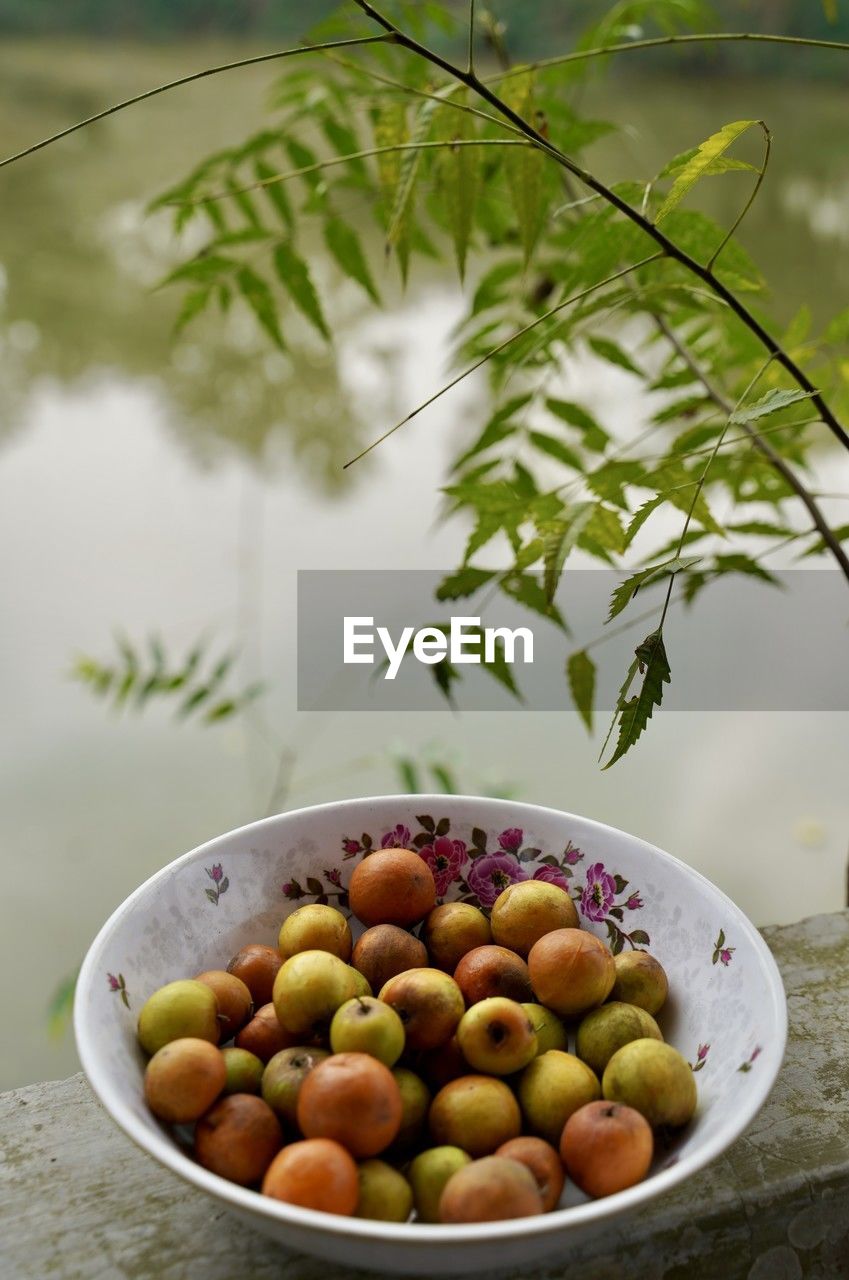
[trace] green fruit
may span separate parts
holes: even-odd
[[[354,987],[353,996],[369,997],[373,995],[372,989],[366,977],[358,970],[351,967],[352,973],[352,980]]]
[[[567,1032],[560,1018],[550,1010],[539,1004],[529,1002],[521,1004],[531,1021],[537,1036],[537,1056],[551,1049],[566,1050],[568,1043]]]
[[[687,1123],[693,1116],[697,1103],[697,1090],[693,1071],[681,1054],[671,1046],[655,1039],[644,1038],[633,1041],[619,1049],[610,1059],[604,1073],[602,1086],[605,1099],[630,1106],[641,1113],[652,1127],[668,1126],[677,1127]]]
[[[563,1128],[570,1116],[582,1106],[599,1098],[601,1094],[599,1082],[592,1070],[576,1056],[563,1051],[551,1050],[534,1059],[523,1072],[519,1080],[518,1093],[521,1108],[528,1126],[532,1132],[558,1147]]]
[[[408,1178],[412,1188],[416,1213],[419,1220],[426,1223],[439,1223],[439,1204],[443,1189],[450,1178],[458,1169],[471,1162],[471,1157],[458,1147],[446,1145],[427,1149],[415,1157],[408,1168]]]
[[[352,947],[351,931],[347,920],[341,912],[328,905],[315,903],[298,908],[283,921],[278,935],[278,949],[281,955],[285,959],[295,954],[309,950],[322,950],[331,953],[346,962],[350,959]]]
[[[272,997],[278,1020],[284,1028],[292,1034],[308,1039],[325,1032],[336,1010],[356,993],[356,971],[330,952],[319,950],[310,950],[294,954],[284,962],[275,978]]]
[[[143,1049],[150,1055],[173,1040],[184,1038],[197,1038],[217,1045],[219,1037],[218,1008],[215,996],[210,987],[193,979],[173,981],[160,988],[151,995],[142,1007],[138,1021],[138,1039]]]
[[[260,1094],[264,1065],[261,1059],[246,1049],[235,1047],[229,1047],[222,1050],[227,1075],[224,1090],[225,1094],[243,1093]]]
[[[668,978],[662,966],[649,952],[634,950],[621,953],[614,957],[615,967],[615,979],[610,999],[638,1006],[654,1016],[665,1003],[668,993]]]
[[[576,1041],[576,1054],[601,1076],[614,1053],[624,1045],[638,1039],[649,1038],[662,1041],[663,1037],[653,1017],[643,1009],[634,1005],[615,1001],[606,1004],[586,1015],[578,1027]]]
[[[391,1068],[401,1056],[405,1043],[405,1033],[402,1021],[393,1008],[374,997],[363,997],[357,996],[347,1001],[334,1014],[330,1027],[330,1042],[333,1053],[358,1052],[369,1054]]]
[[[392,1222],[406,1222],[413,1206],[413,1191],[407,1179],[396,1169],[380,1159],[368,1159],[359,1164],[359,1198],[356,1213],[357,1217],[374,1220]]]
[[[457,1029],[457,1039],[465,1059],[474,1070],[496,1075],[507,1075],[523,1069],[537,1054],[538,1042],[530,1017],[521,1004],[507,998],[495,996],[479,1001],[465,1012]]]
[[[395,1067],[392,1072],[401,1093],[402,1105],[402,1121],[394,1146],[400,1151],[409,1150],[418,1140],[424,1130],[431,1099],[430,1092],[425,1083],[412,1071],[403,1067]]]
[[[326,1049],[298,1046],[281,1050],[272,1057],[264,1068],[261,1085],[262,1098],[280,1118],[294,1128],[297,1123],[297,1100],[303,1081],[317,1063],[330,1056]]]

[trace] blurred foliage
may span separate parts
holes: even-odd
[[[374,302],[378,275],[360,231],[370,220],[405,284],[414,263],[454,261],[461,282],[473,262],[476,280],[455,336],[458,376],[372,443],[379,443],[467,374],[486,365],[494,400],[493,414],[458,451],[446,489],[446,515],[462,515],[471,528],[462,565],[444,581],[438,599],[456,600],[499,591],[569,633],[554,596],[567,558],[579,550],[611,567],[637,569],[630,588],[614,598],[613,617],[632,600],[643,581],[668,578],[661,620],[637,648],[618,699],[613,764],[639,739],[671,676],[662,630],[674,580],[690,605],[708,585],[731,573],[769,579],[760,562],[774,550],[794,542],[803,555],[820,544],[817,533],[797,521],[799,486],[812,448],[827,440],[819,414],[777,361],[769,361],[750,321],[680,259],[659,253],[651,234],[602,195],[584,196],[572,177],[430,63],[394,45],[377,45],[351,56],[329,55],[320,77],[312,65],[295,67],[281,80],[271,123],[238,146],[213,152],[153,204],[171,212],[179,244],[191,233],[195,246],[164,279],[183,293],[179,328],[213,308],[227,315],[237,303],[281,351],[304,325],[325,340],[332,327],[332,295],[317,288],[311,247],[320,239],[338,270]],[[732,234],[766,174],[770,137],[756,119],[726,124],[652,173],[613,185],[614,196],[663,229],[674,245],[763,318],[768,307],[767,284],[758,265]],[[592,60],[534,69],[514,67],[489,80],[505,103],[572,157],[579,157],[614,128],[581,109],[581,89],[598,64]],[[785,348],[838,414],[848,410],[845,313],[814,333],[810,310],[803,306],[780,336]],[[701,30],[711,17],[700,0],[622,0],[581,35],[580,48],[619,42],[637,21],[650,32]],[[604,421],[593,404],[565,395],[569,359],[585,354],[632,381],[648,423],[636,438],[632,423]],[[733,183],[739,214],[726,229],[692,203],[704,181]],[[589,724],[596,669],[586,650],[568,658],[566,674],[577,706]],[[320,40],[362,29],[350,4],[314,34]],[[681,532],[670,544],[653,518],[660,509],[681,511]],[[449,702],[461,673],[445,661],[430,670]],[[486,669],[513,694],[521,696],[509,667],[500,654]],[[492,42],[505,61],[510,30]],[[415,15],[421,27],[439,7],[422,6]]]

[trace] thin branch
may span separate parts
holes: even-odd
[[[771,153],[772,136],[764,121],[757,121],[764,133],[765,145],[762,164],[750,195],[736,218],[720,243],[711,256],[707,264],[708,270],[712,270],[719,256],[732,238],[743,221],[758,195],[765,177]]]
[[[227,71],[307,53],[323,52],[330,49],[393,42],[395,38],[391,33],[331,41],[313,45],[304,45],[225,63],[180,77],[115,104],[1,160],[0,168],[26,157],[57,141],[66,137],[83,128],[136,104],[183,85]]]
[[[741,321],[757,338],[771,358],[781,365],[801,388],[808,392],[827,426],[844,447],[849,451],[849,436],[826,401],[804,372],[732,291],[717,278],[711,270],[681,248],[643,214],[631,206],[617,193],[559,149],[506,103],[475,75],[470,74],[404,32],[366,0],[354,0],[355,4],[386,31],[394,36],[398,44],[430,62],[473,90],[519,129],[543,151],[636,225],[660,247],[666,255],[705,282],[714,293],[725,302]]]
[[[475,0],[469,0],[469,18],[468,41],[468,71],[470,75],[475,75],[474,43],[475,21]]]
[[[367,149],[341,156],[334,156],[297,169],[274,175],[245,186],[206,194],[186,201],[178,200],[164,202],[166,207],[182,207],[194,205],[201,205],[258,190],[337,165],[389,153],[437,148],[452,149],[463,146],[515,146],[526,147],[534,145],[526,139],[493,139],[473,138],[469,139],[438,140],[397,143]]]
[[[530,62],[521,68],[508,69],[485,78],[487,83],[497,82],[528,69],[541,69],[588,60],[613,54],[625,53],[667,46],[713,43],[744,42],[769,43],[849,52],[849,43],[845,42],[762,33],[734,33],[722,32],[673,35],[636,40],[576,51]]]
[[[741,423],[742,429],[751,440],[753,445],[770,463],[802,502],[809,514],[813,523],[845,577],[849,583],[849,557],[840,542],[833,534],[815,497],[781,456],[764,437],[749,424]],[[699,380],[709,396],[722,411],[731,414],[733,405],[704,369],[662,316],[655,315],[655,322],[682,361]]]
[[[660,258],[663,254],[655,253],[617,272],[589,287],[567,298],[518,330],[466,368],[417,407],[404,418],[386,431],[343,465],[345,469],[357,462],[462,381],[519,338],[531,331],[561,310],[600,289]]]

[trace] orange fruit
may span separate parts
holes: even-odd
[[[380,924],[394,924],[400,926],[411,926],[422,920],[435,905],[436,897],[435,883],[430,868],[420,855],[412,850],[388,849],[374,852],[363,858],[354,869],[349,885],[349,903],[352,911],[362,923],[369,927]]]
[[[379,1154],[396,1138],[401,1124],[403,1109],[400,1089],[389,1068],[375,1058],[363,1053],[339,1053],[331,1056],[318,1063],[302,1082],[297,1101],[297,1119],[300,1130],[308,1138],[327,1137],[341,1144],[357,1159]]]
[[[292,1143],[285,1147],[277,1154],[265,1173],[262,1185],[263,1194],[291,1204],[335,1214],[352,1215],[356,1210],[359,1194],[359,1182],[357,1165],[349,1152],[337,1142],[328,1138],[316,1137]]]

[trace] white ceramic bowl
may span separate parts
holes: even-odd
[[[639,839],[586,818],[512,801],[440,795],[353,799],[285,813],[225,834],[180,857],[137,889],[108,920],[91,946],[78,979],[74,1033],[89,1083],[115,1121],[145,1151],[251,1224],[292,1248],[357,1267],[433,1275],[530,1263],[573,1244],[688,1178],[727,1148],[743,1132],[767,1097],[781,1063],[786,1039],[786,1002],[778,969],[756,929],[725,895],[690,867]],[[558,1211],[537,1218],[463,1226],[393,1225],[330,1215],[289,1206],[228,1182],[194,1164],[146,1108],[142,1090],[144,1060],[134,1037],[137,1012],[150,992],[171,980],[223,965],[249,940],[275,944],[281,919],[298,905],[322,896],[344,907],[348,874],[366,849],[396,844],[418,848],[434,869],[440,898],[468,898],[487,906],[509,880],[537,876],[568,884],[577,900],[582,925],[618,948],[633,945],[648,948],[662,961],[670,977],[671,997],[659,1019],[665,1036],[692,1063],[699,1089],[698,1114],[641,1185],[592,1203],[571,1187]]]

